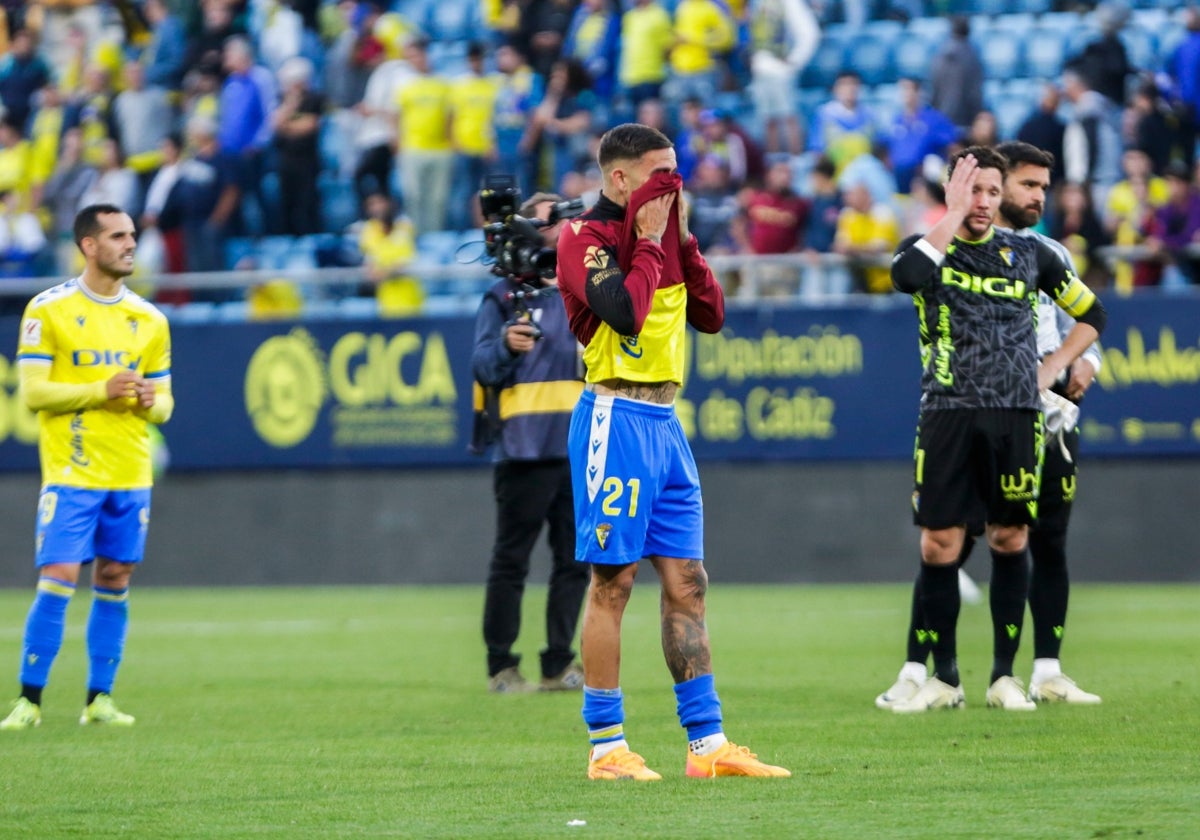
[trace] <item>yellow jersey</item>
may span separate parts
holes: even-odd
[[[156,307],[126,288],[112,298],[101,297],[74,279],[38,294],[27,306],[21,323],[17,359],[21,374],[21,391],[27,406],[38,411],[39,445],[43,484],[114,490],[149,488],[152,484],[151,450],[146,423],[166,422],[173,406],[170,385],[171,347],[167,319]],[[156,406],[142,410],[133,399],[107,400],[106,382],[121,369],[136,371],[156,386]]]
[[[419,75],[400,87],[396,99],[400,114],[400,152],[409,151],[433,152],[451,150],[450,126],[451,107],[451,86],[446,79],[432,75]]]

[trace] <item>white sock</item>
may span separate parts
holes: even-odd
[[[715,751],[726,743],[728,739],[723,732],[700,738],[689,742],[689,751],[693,754],[699,756],[708,754]]]
[[[606,755],[619,747],[623,747],[628,748],[627,740],[623,739],[596,744],[592,746],[591,760],[595,761]]]
[[[1030,684],[1037,685],[1062,674],[1061,664],[1059,659],[1053,658],[1045,658],[1039,659],[1035,658],[1033,664],[1033,671]]]
[[[924,684],[928,678],[928,672],[926,664],[921,662],[905,662],[899,673],[898,679],[910,679],[919,684]]]

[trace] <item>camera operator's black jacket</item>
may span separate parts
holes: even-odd
[[[583,387],[578,342],[569,327],[565,307],[556,287],[548,287],[533,298],[526,298],[530,318],[544,334],[527,354],[513,354],[504,343],[505,330],[518,314],[511,294],[519,288],[515,282],[503,278],[484,295],[476,320],[472,366],[474,381],[475,431],[470,449],[480,455],[496,441],[495,461],[566,459],[569,419]]]

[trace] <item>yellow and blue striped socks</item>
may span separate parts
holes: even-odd
[[[86,635],[90,666],[88,684],[88,704],[100,693],[111,693],[117,670],[122,657],[128,621],[128,588],[118,590],[95,586],[93,590],[94,598],[87,626]]]
[[[48,577],[40,577],[36,595],[27,617],[20,674],[23,696],[34,704],[40,705],[42,688],[47,684],[51,667],[61,647],[64,634],[66,611],[76,586],[68,582]]]

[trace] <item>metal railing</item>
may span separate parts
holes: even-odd
[[[734,300],[750,301],[782,292],[812,298],[845,299],[845,292],[804,295],[804,278],[816,270],[844,272],[849,269],[887,266],[890,262],[890,253],[871,258],[852,258],[832,253],[790,253],[778,255],[716,255],[708,257],[708,263]],[[294,270],[262,270],[166,274],[130,278],[130,286],[157,291],[190,290],[246,290],[265,283],[284,279],[296,285],[311,299],[330,299],[345,295],[347,290],[369,282],[364,267]],[[423,282],[429,295],[476,295],[495,278],[486,264],[467,264],[413,267],[412,274]],[[27,298],[63,281],[61,276],[48,277],[0,279],[0,298]],[[1111,272],[1120,263],[1162,259],[1151,250],[1142,246],[1107,246],[1096,251]],[[1188,255],[1200,258],[1200,243],[1187,248]]]

